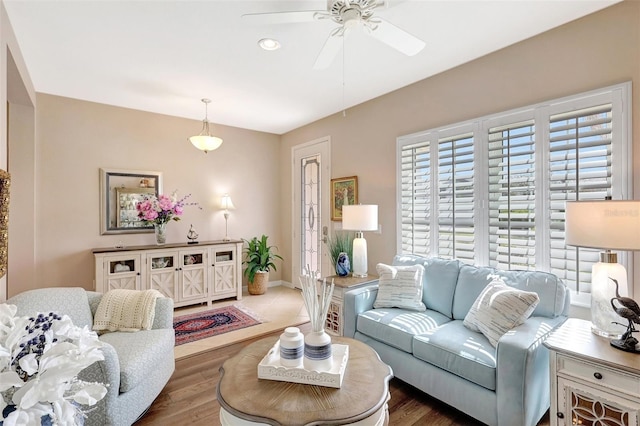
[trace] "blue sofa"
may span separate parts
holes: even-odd
[[[383,361],[392,367],[394,376],[488,425],[511,426],[535,426],[550,406],[549,354],[542,343],[549,332],[566,320],[570,301],[569,291],[563,282],[553,274],[536,271],[499,271],[492,268],[467,265],[457,260],[448,260],[410,255],[399,255],[394,258],[393,265],[409,265],[420,264],[424,266],[422,299],[428,310],[422,312],[393,308],[373,308],[378,289],[377,284],[345,292],[344,335],[362,341],[376,350]],[[524,323],[502,336],[494,348],[482,333],[469,330],[462,323],[477,297],[497,273],[508,286],[538,294],[540,300],[532,314]]]

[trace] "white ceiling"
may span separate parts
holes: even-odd
[[[355,30],[346,41],[344,50],[327,70],[313,70],[312,66],[329,33],[338,25],[328,21],[273,25],[249,24],[240,17],[248,13],[327,9],[325,0],[267,1],[221,0],[146,0],[3,0],[5,4],[36,91],[51,94],[199,120],[205,116],[201,98],[210,98],[209,119],[214,123],[280,134],[451,68],[611,5],[620,0],[467,0],[393,0],[376,11],[377,15],[425,41],[427,46],[415,56],[407,57],[375,39]],[[283,44],[280,50],[269,52],[259,48],[256,41],[265,37],[274,37]]]

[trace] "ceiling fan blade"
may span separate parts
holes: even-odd
[[[339,28],[331,33],[327,39],[314,64],[313,69],[319,70],[328,68],[342,48],[344,39],[348,35],[349,31],[346,29]]]
[[[246,14],[242,15],[243,22],[244,21],[255,24],[282,24],[306,22],[315,21],[321,16],[328,13],[326,11],[318,10],[312,10],[310,11],[294,11],[284,12],[262,13]]]
[[[381,18],[376,18],[377,24],[374,28],[367,31],[368,34],[384,43],[409,56],[413,56],[420,52],[425,46],[425,42]]]

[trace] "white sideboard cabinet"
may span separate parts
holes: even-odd
[[[192,244],[185,243],[117,248],[97,248],[92,250],[95,260],[95,289],[99,292],[105,292],[112,289],[131,289],[136,290],[155,289],[174,300],[174,306],[178,307],[205,302],[209,304],[215,300],[236,297],[239,301],[242,297],[241,265],[242,241],[238,240],[215,241]]]

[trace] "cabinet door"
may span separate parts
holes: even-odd
[[[558,377],[558,413],[556,413],[558,425],[574,425],[597,426],[603,425],[612,426],[638,426],[638,414],[640,410],[640,404],[637,400],[627,399],[594,387],[560,377]]]
[[[207,283],[207,263],[206,250],[201,249],[197,250],[181,250],[179,253],[180,264],[179,271],[179,301],[193,300],[197,299],[203,301],[207,301],[209,295]]]
[[[157,252],[150,252],[147,256],[147,260],[146,264],[148,279],[148,288],[157,290],[167,297],[177,300],[178,293],[177,290],[178,283],[179,261],[178,251]]]
[[[103,265],[104,269],[105,284],[102,289],[104,292],[115,289],[120,289],[141,290],[141,254],[123,254],[121,255],[105,257]]]
[[[237,262],[235,246],[234,245],[216,247],[211,249],[212,269],[213,278],[212,279],[212,290],[214,298],[221,298],[225,296],[235,296],[237,291],[237,285],[238,281],[236,265]]]

